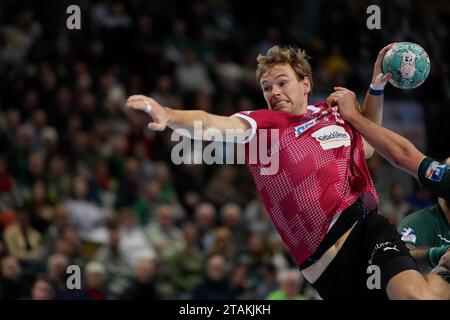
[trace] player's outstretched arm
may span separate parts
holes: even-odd
[[[142,95],[134,95],[127,98],[126,107],[146,112],[151,115],[153,122],[148,123],[148,127],[153,130],[162,131],[168,127],[173,130],[180,129],[184,129],[189,132],[191,138],[209,140],[211,130],[218,130],[225,135],[226,130],[242,130],[243,133],[250,128],[245,122],[236,117],[231,117],[214,115],[201,110],[179,110],[168,107],[162,106],[152,98]],[[201,122],[202,128],[202,136],[196,136],[197,133],[194,129],[195,122]]]
[[[358,110],[358,105],[355,93],[347,89],[338,87],[328,98],[328,102],[332,104],[337,104],[341,116],[353,126],[356,130],[360,132],[363,136],[375,149],[379,153],[386,159],[395,166],[400,168],[417,177],[417,169],[420,162],[425,156],[419,151],[415,147],[411,142],[396,133],[389,130],[362,116]]]
[[[345,88],[336,88],[336,91],[331,94],[328,98],[328,104],[337,104],[342,117],[351,124],[371,144],[373,148],[393,165],[407,172],[417,178],[423,187],[428,187],[439,196],[450,201],[450,167],[440,163],[426,156],[421,152],[408,140],[400,135],[377,124],[366,118],[360,114],[358,104],[355,93]]]

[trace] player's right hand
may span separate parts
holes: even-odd
[[[158,131],[163,131],[167,127],[168,121],[168,115],[166,109],[153,99],[143,95],[133,95],[127,98],[126,107],[127,107],[143,111],[149,113],[154,120],[148,124],[148,128]]]

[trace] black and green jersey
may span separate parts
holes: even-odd
[[[436,204],[409,215],[404,218],[398,228],[398,232],[402,235],[401,239],[405,242],[415,247],[427,246],[438,247],[445,245],[450,245],[450,225],[446,219],[444,213],[438,203]]]

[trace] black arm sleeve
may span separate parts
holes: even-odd
[[[419,165],[418,172],[418,178],[421,185],[423,187],[429,188],[432,191],[438,196],[443,198],[448,201],[450,201],[450,166],[438,162],[426,156]]]

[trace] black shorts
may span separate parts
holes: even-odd
[[[386,219],[375,212],[358,215],[356,224],[336,256],[319,278],[313,285],[323,299],[387,299],[386,288],[388,281],[394,276],[403,271],[412,269],[417,270],[417,264],[410,254],[408,249],[400,238],[395,226],[389,223]],[[340,217],[328,234],[333,235],[333,228],[339,228]],[[360,209],[353,210],[353,214]],[[342,219],[349,220],[347,216]]]

